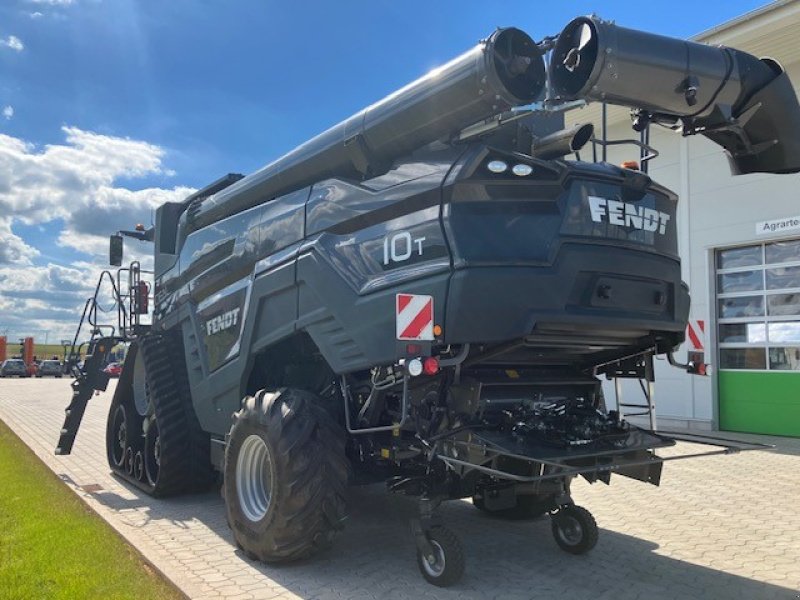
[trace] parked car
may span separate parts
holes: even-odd
[[[105,368],[104,371],[106,373],[111,377],[119,377],[121,373],[122,369],[122,365],[118,362],[109,363]]]
[[[63,377],[64,370],[61,361],[57,360],[44,360],[39,365],[36,377],[52,376],[59,378]]]
[[[7,359],[0,366],[0,377],[11,377],[15,376],[22,377],[28,377],[29,375],[28,369],[23,360],[19,359]]]

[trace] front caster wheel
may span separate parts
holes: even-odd
[[[561,508],[551,516],[551,524],[552,532],[556,542],[562,550],[576,555],[583,554],[594,548],[598,540],[598,528],[595,520],[589,511],[582,507],[574,505],[569,505]]]
[[[434,526],[425,533],[432,549],[431,555],[427,556],[419,549],[417,553],[418,566],[424,578],[430,583],[439,587],[447,587],[454,584],[460,580],[463,574],[465,566],[465,560],[463,551],[460,541],[450,530],[440,526]]]

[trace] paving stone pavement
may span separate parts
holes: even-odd
[[[70,394],[68,380],[1,380],[0,385],[0,418],[14,430],[58,476],[191,598],[270,599],[417,599],[615,599],[797,599],[800,589],[800,439],[740,437],[767,440],[778,445],[777,450],[666,463],[660,489],[616,476],[610,486],[578,482],[572,487],[576,501],[592,511],[601,527],[599,545],[589,555],[573,557],[559,550],[551,536],[548,518],[526,523],[503,522],[481,514],[466,501],[448,502],[441,509],[442,519],[461,536],[467,558],[467,571],[458,586],[444,590],[425,584],[416,568],[414,543],[407,524],[417,505],[410,499],[386,495],[379,485],[352,490],[350,521],[334,549],[321,556],[289,565],[269,566],[247,560],[236,548],[225,522],[224,507],[218,491],[156,501],[110,476],[104,453],[105,422],[113,388],[91,400],[72,455],[58,458],[52,454]],[[94,483],[102,488],[89,494],[80,488]],[[694,448],[681,443],[674,451],[687,451]]]

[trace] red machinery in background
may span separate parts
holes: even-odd
[[[28,376],[32,377],[36,375],[37,367],[34,361],[34,337],[26,337],[20,339],[20,354],[22,359],[26,366]]]

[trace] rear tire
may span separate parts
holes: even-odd
[[[328,548],[342,527],[346,514],[346,488],[349,471],[345,451],[345,432],[321,406],[321,400],[310,392],[294,389],[283,389],[275,393],[262,391],[245,399],[241,410],[236,413],[225,454],[224,475],[224,493],[228,521],[233,531],[236,543],[248,557],[253,556],[264,562],[280,562],[301,559]]]

